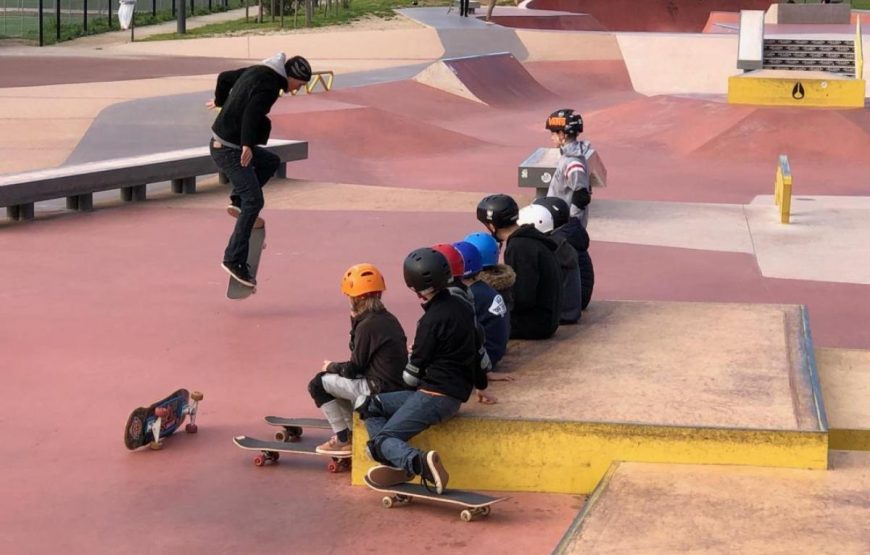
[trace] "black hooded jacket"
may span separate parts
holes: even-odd
[[[240,147],[267,144],[271,131],[271,122],[267,115],[278,98],[280,91],[287,89],[287,79],[278,74],[275,70],[265,65],[257,65],[246,68],[219,73],[214,99],[215,103],[221,109],[211,129],[219,139]]]
[[[507,240],[504,257],[505,263],[512,267],[517,276],[513,288],[513,307],[511,311],[511,338],[530,339],[544,339],[552,336],[558,328],[561,308],[562,276],[559,262],[556,256],[557,243],[530,225],[522,225]]]

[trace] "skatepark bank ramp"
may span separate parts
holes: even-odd
[[[443,59],[431,65],[415,77],[416,81],[434,88],[494,107],[508,107],[555,100],[556,95],[542,86],[512,54],[503,52],[483,55]]]

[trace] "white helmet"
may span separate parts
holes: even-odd
[[[554,228],[554,223],[552,215],[544,206],[534,204],[523,207],[519,212],[518,225],[533,224],[537,230],[543,233],[550,233]]]

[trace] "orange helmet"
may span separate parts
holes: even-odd
[[[350,267],[345,273],[342,280],[341,290],[346,296],[355,297],[374,292],[383,292],[386,288],[384,278],[380,271],[373,264],[361,263]]]

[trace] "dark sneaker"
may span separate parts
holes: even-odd
[[[227,206],[226,210],[228,214],[235,218],[239,217],[241,213],[241,208],[235,204],[231,204]],[[266,225],[264,219],[258,216],[253,227],[258,228],[262,228]]]
[[[368,479],[375,485],[380,487],[387,488],[395,486],[407,482],[413,478],[413,474],[408,473],[403,469],[384,465],[380,465],[370,468],[367,474]]]
[[[252,288],[256,286],[256,282],[255,277],[251,276],[247,264],[234,264],[226,262],[222,262],[222,268],[241,284]]]
[[[442,494],[446,488],[449,479],[449,475],[442,463],[440,457],[436,451],[428,451],[423,457],[421,478],[424,486],[431,491],[434,489],[435,493]]]

